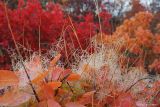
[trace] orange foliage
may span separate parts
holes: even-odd
[[[159,57],[160,51],[160,35],[152,33],[151,29],[150,28],[150,23],[151,23],[154,16],[151,13],[147,12],[139,12],[133,17],[129,19],[126,19],[122,25],[118,27],[116,31],[109,37],[107,37],[103,36],[104,41],[103,39],[104,44],[107,44],[107,46],[111,46],[115,48],[119,48],[120,51],[119,52],[123,55],[123,59],[122,57],[119,59],[121,64],[129,64],[127,65],[134,66],[148,66],[153,63],[154,60]],[[125,65],[121,65],[123,66]]]
[[[130,37],[135,37],[135,32],[137,32],[137,30],[140,26],[141,27],[144,29],[148,29],[150,25],[151,20],[152,22],[153,15],[151,13],[145,12],[140,12],[138,13],[133,17],[130,19],[126,19],[122,25],[117,28],[113,35],[113,36],[117,36],[120,37],[126,35],[126,34]]]
[[[126,14],[127,18],[129,18],[133,16],[137,13],[140,12],[145,11],[145,7],[141,4],[140,5],[140,0],[132,0],[132,7],[131,11],[127,12],[127,16]]]

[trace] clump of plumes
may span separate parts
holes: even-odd
[[[38,54],[35,53],[27,59],[22,61],[22,62],[20,61],[16,62],[18,63],[13,63],[13,68],[15,72],[16,70],[16,73],[19,77],[21,81],[20,80],[19,86],[22,87],[26,87],[24,86],[29,85],[28,82],[29,84],[29,81],[25,71],[26,70],[31,80],[33,80],[35,78],[41,73],[47,69],[47,64],[49,63],[49,59],[46,57],[42,57],[40,58]],[[23,64],[21,63],[23,62]]]
[[[141,95],[144,91],[148,87],[152,86],[154,84],[160,79],[158,75],[153,76],[153,77],[148,74],[147,69],[140,63],[136,62],[136,60],[143,61],[139,59],[142,57],[137,57],[135,53],[135,56],[137,59],[135,57],[135,60],[131,62],[130,60],[134,58],[134,54],[127,52],[129,50],[135,51],[134,48],[136,43],[132,44],[129,48],[124,48],[122,47],[127,46],[129,39],[134,39],[129,37],[135,35],[129,35],[132,34],[130,31],[136,32],[136,27],[129,29],[129,31],[124,31],[125,28],[121,28],[124,27],[128,28],[127,27],[126,23],[131,23],[135,22],[137,23],[135,26],[141,27],[142,25],[137,22],[138,18],[142,15],[147,16],[148,20],[144,17],[142,19],[140,23],[141,23],[146,20],[150,21],[143,26],[145,26],[144,30],[148,28],[148,25],[152,18],[152,15],[149,13],[139,13],[133,18],[127,22],[123,23],[125,24],[121,26],[117,29],[117,35],[115,32],[112,36],[100,35],[99,37],[95,37],[93,41],[95,41],[97,45],[95,46],[95,50],[94,54],[88,55],[83,59],[79,60],[78,73],[80,73],[83,78],[83,80],[87,83],[91,84],[92,90],[96,90],[97,92],[96,97],[101,100],[102,100],[108,96],[112,96],[113,93],[128,92],[130,92],[133,96],[139,100],[145,100],[144,96]],[[120,60],[124,57],[129,60],[125,62],[127,63],[120,63],[126,61],[122,61]],[[96,52],[97,47],[103,47],[97,51]],[[136,65],[135,67],[135,63],[137,63]]]
[[[82,67],[86,64],[88,64],[90,67],[95,69],[98,70],[104,65],[105,61],[105,55],[103,51],[102,52],[94,53],[90,55],[89,54],[85,55],[86,56],[82,59],[81,60],[79,63],[79,67],[77,71],[78,71],[79,74],[82,74],[84,69],[83,68],[85,67]]]
[[[86,82],[89,82],[93,86],[92,88],[96,90],[97,90],[97,98],[101,100],[107,96],[111,96],[110,95],[113,91],[117,91],[121,92],[122,91],[124,92],[128,90],[134,95],[138,95],[139,93],[143,92],[146,86],[153,83],[150,82],[150,81],[159,78],[158,76],[151,78],[147,72],[145,72],[144,68],[140,67],[131,67],[127,68],[127,67],[122,69],[119,63],[119,58],[120,56],[116,50],[112,48],[106,48],[104,51],[104,49],[98,52],[88,56],[88,58],[82,59],[79,64],[79,68],[78,71]]]

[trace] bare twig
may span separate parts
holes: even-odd
[[[32,89],[36,99],[38,102],[40,101],[38,96],[34,88],[32,82],[31,84],[31,80],[26,68],[23,62],[23,58],[19,50],[18,46],[16,42],[15,37],[12,30],[9,19],[7,9],[6,3],[5,5],[5,10],[7,22],[8,23],[8,27],[10,31],[12,37],[16,50],[18,54],[18,56],[23,67],[29,81],[29,83]]]
[[[125,92],[127,92],[134,86],[139,82],[143,80],[149,79],[153,79],[152,78],[146,77],[147,78],[143,78],[138,80],[127,89],[126,90]]]

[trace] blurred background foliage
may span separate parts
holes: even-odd
[[[98,21],[98,16],[100,12],[107,12],[108,14],[108,16],[102,14],[101,19],[103,21],[102,25],[108,33],[111,34],[115,31],[118,26],[122,24],[125,19],[128,19],[135,15],[137,13],[143,11],[148,11],[154,14],[154,17],[150,25],[150,28],[153,34],[159,32],[156,27],[157,25],[160,21],[160,0],[38,0],[41,4],[43,9],[45,10],[47,5],[51,2],[55,4],[60,4],[61,8],[65,14],[65,15],[69,15],[73,20],[77,22],[76,26],[78,27],[80,36],[87,31],[83,31],[83,27],[86,26],[88,26],[87,23],[89,22],[83,23],[82,27],[79,27],[79,23],[85,20],[84,16],[85,17],[89,19],[87,20],[91,20],[91,15],[88,17],[85,16],[91,13],[93,17],[93,21],[97,23]],[[5,0],[1,1],[7,3],[9,9],[10,8],[12,10],[17,9],[19,0]],[[0,47],[0,57],[3,57],[3,60],[0,60],[1,65],[3,66],[3,64],[5,65],[8,60],[8,58],[3,56],[9,56],[7,52],[2,51],[2,47]],[[109,20],[110,27],[106,27],[106,23],[108,26],[108,20]],[[24,0],[25,2],[30,1],[37,1],[35,0]],[[108,18],[105,23],[104,19],[106,18]],[[97,33],[99,32],[98,30]],[[3,43],[4,45],[4,40]],[[2,61],[5,60],[7,61]],[[110,17],[109,15],[110,13]]]

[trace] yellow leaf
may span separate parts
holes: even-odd
[[[68,76],[67,81],[78,81],[80,79],[80,75],[75,73],[73,73]]]
[[[19,81],[19,80],[17,76],[14,72],[7,70],[0,70],[0,88],[4,88],[3,87],[17,85]]]

